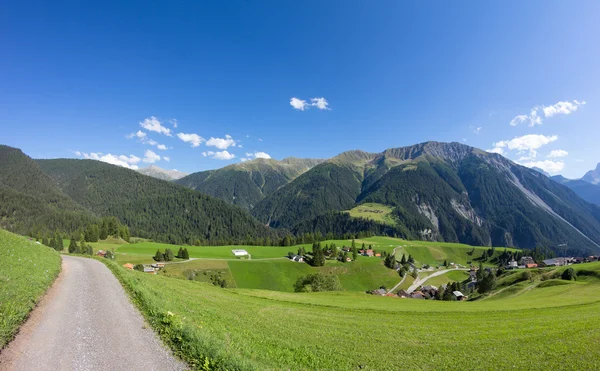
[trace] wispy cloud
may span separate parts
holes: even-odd
[[[216,138],[212,137],[208,140],[206,141],[206,145],[209,146],[215,147],[222,150],[227,149],[232,146],[235,147],[236,145],[236,141],[229,135],[225,135],[225,138]]]
[[[174,118],[170,120],[169,121],[174,128],[177,128],[178,126],[178,120]]]
[[[311,106],[316,107],[321,110],[330,110],[330,108],[328,108],[329,104],[327,101],[324,97],[319,97],[321,98],[311,98]]]
[[[162,124],[156,117],[152,116],[149,118],[147,118],[143,121],[139,123],[141,127],[149,131],[155,132],[169,136],[173,136],[171,134],[171,130],[162,125]]]
[[[133,169],[138,169],[137,164],[142,160],[138,157],[133,155],[125,156],[127,155],[120,155],[104,154],[100,152],[92,152],[88,153],[77,151],[73,152],[78,156],[86,159],[90,159],[105,162],[111,164],[128,168]]]
[[[167,146],[159,143],[156,141],[148,137],[147,133],[143,132],[140,130],[135,133],[131,133],[127,135],[126,136],[127,139],[131,139],[135,138],[140,142],[144,144],[147,144],[151,146],[155,146],[160,150],[167,150]]]
[[[170,157],[164,156],[163,155],[163,160],[169,162],[170,162]]]
[[[143,162],[148,163],[154,163],[161,160],[161,156],[150,150],[146,150],[145,155],[143,159]]]
[[[320,97],[310,98],[310,103],[307,102],[307,100],[300,99],[296,97],[292,97],[289,103],[294,109],[298,110],[303,111],[311,107],[315,107],[320,110],[330,110],[328,101],[324,97]]]
[[[486,150],[486,151],[490,153],[494,153],[502,155],[504,154],[504,152],[503,148],[499,147],[494,147],[494,148]]]
[[[202,152],[203,157],[208,157],[213,159],[222,160],[230,160],[236,157],[235,156],[235,155],[230,153],[226,150],[222,151],[218,151],[216,152],[212,151],[208,151]]]
[[[473,132],[478,135],[480,132],[482,128],[483,127],[478,127],[474,129]]]
[[[543,170],[548,173],[555,174],[563,170],[565,166],[564,162],[560,161],[545,160],[543,161],[532,161],[523,163],[524,166],[532,168],[532,167],[536,167]]]
[[[550,158],[560,158],[568,156],[568,152],[564,150],[560,149],[556,150],[553,150],[549,153],[547,157]]]
[[[205,139],[197,134],[192,133],[186,134],[188,133],[179,133],[178,132],[177,137],[184,142],[189,143],[190,143],[192,147],[197,147],[202,143],[206,140]]]
[[[523,114],[515,116],[510,122],[510,126],[516,126],[523,123],[529,123],[529,126],[541,125],[543,121],[542,114],[544,118],[549,118],[559,114],[566,115],[570,114],[578,110],[582,106],[587,103],[584,101],[572,100],[574,101],[561,101],[549,106],[539,106],[533,107],[528,115]]]
[[[297,110],[304,111],[308,106],[308,104],[306,100],[302,100],[298,98],[294,97],[293,96],[290,100],[290,104],[293,108]]]

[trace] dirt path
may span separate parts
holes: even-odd
[[[452,269],[447,269],[435,272],[430,275],[427,276],[422,278],[417,278],[414,282],[407,290],[408,294],[412,292],[416,289],[421,286],[428,280],[431,278],[448,273],[448,272],[456,270],[460,270],[459,268],[456,268]]]
[[[151,329],[147,327],[141,315],[131,303],[120,284],[107,267],[100,262],[90,259],[68,256],[63,256],[63,272],[24,325],[15,339],[0,355],[0,370],[183,370],[186,366],[171,355]]]

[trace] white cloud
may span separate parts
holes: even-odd
[[[496,148],[485,150],[490,153],[494,153],[502,155],[504,154],[504,152],[503,148],[498,147],[494,147]]]
[[[206,140],[202,137],[196,134],[192,133],[188,134],[184,133],[178,133],[177,136],[178,138],[187,143],[191,143],[192,148],[193,147],[198,147],[201,143],[205,141]]]
[[[178,127],[178,120],[173,118],[174,119],[169,120],[169,121],[175,129],[176,128]]]
[[[559,149],[557,150],[553,150],[549,153],[547,157],[550,158],[557,158],[564,157],[568,156],[568,152],[564,150]]]
[[[256,151],[258,152],[247,152],[246,155],[246,161],[249,160],[257,158],[267,159],[271,159],[271,157],[270,155],[266,153],[261,151]]]
[[[516,126],[522,123],[529,122],[529,126],[542,125],[542,113],[545,118],[549,118],[559,114],[567,115],[578,110],[582,106],[587,103],[584,101],[573,100],[572,102],[568,101],[562,101],[550,106],[537,106],[532,108],[529,115],[518,115],[511,120],[510,125],[512,126]]]
[[[290,100],[290,104],[294,109],[304,111],[308,106],[308,102],[307,104],[306,100],[302,100],[295,97],[292,97]]]
[[[565,164],[561,161],[543,160],[545,161],[532,161],[521,164],[527,167],[536,167],[541,169],[551,174],[559,172],[564,169]]]
[[[170,157],[164,156],[163,159],[164,160],[168,162],[170,162]]]
[[[127,135],[126,136],[127,139],[131,139],[135,137],[136,138],[142,140],[146,139],[147,135],[146,133],[141,131],[142,130],[139,130],[135,133],[131,133]]]
[[[220,151],[215,153],[212,158],[220,160],[229,160],[235,158],[235,155],[230,153],[226,150],[222,151]]]
[[[233,138],[229,135],[225,135],[225,138],[216,138],[212,137],[208,140],[206,141],[206,145],[208,146],[212,146],[223,150],[227,149],[231,146],[235,147],[236,145],[236,141],[232,139]]]
[[[146,150],[143,162],[148,163],[153,163],[157,161],[160,161],[161,157],[152,151],[150,150]]]
[[[167,150],[167,147],[166,146],[162,144],[158,144],[157,147],[157,149],[162,150]]]
[[[494,147],[501,148],[507,148],[510,150],[527,151],[536,150],[545,145],[553,142],[559,139],[557,135],[547,136],[539,134],[529,134],[521,137],[516,137],[511,140],[500,141],[494,144]]]
[[[144,121],[139,123],[141,127],[149,131],[155,132],[169,136],[173,136],[171,134],[171,130],[168,128],[164,127],[161,123],[156,117],[152,116],[149,118],[144,119]]]
[[[139,157],[132,155],[127,156],[125,155],[117,155],[98,153],[90,152],[92,153],[85,153],[78,151],[74,152],[78,156],[84,157],[85,159],[89,159],[96,160],[119,166],[120,166],[132,169],[138,169],[137,163],[139,163],[141,159]]]
[[[478,135],[480,132],[482,128],[483,127],[478,127],[474,129],[474,133]]]
[[[317,107],[318,109],[323,110],[331,110],[328,107],[329,104],[325,98],[321,97],[319,98],[311,98],[311,106]]]
[[[258,141],[262,142],[263,140],[264,139],[258,138]]]
[[[235,156],[235,155],[230,153],[226,150],[222,151],[215,152],[211,151],[208,151],[202,152],[202,156],[207,157],[209,157],[213,159],[222,160],[230,160],[236,157]]]
[[[562,114],[567,115],[578,110],[579,107],[586,104],[586,101],[579,102],[577,99],[572,102],[566,101],[561,101],[551,106],[547,106],[543,107],[543,110],[545,117],[551,117],[558,114]]]

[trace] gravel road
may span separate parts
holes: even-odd
[[[120,284],[106,266],[96,260],[67,256],[63,256],[63,271],[51,289],[23,326],[15,339],[0,355],[0,370],[182,370],[187,367],[171,355],[151,329],[147,327],[141,315],[131,303]]]

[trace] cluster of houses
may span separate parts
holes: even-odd
[[[572,264],[576,264],[588,262],[598,261],[599,257],[597,256],[590,256],[588,257],[560,257],[548,259],[542,261],[542,266],[548,266],[546,267],[557,266],[563,266]],[[518,262],[513,259],[504,267],[507,269],[518,269],[536,268],[539,266],[531,256],[524,256]]]
[[[438,290],[445,291],[447,285],[443,285],[439,288],[435,286],[431,285],[425,285],[417,290],[410,292],[404,290],[400,290],[397,294],[389,293],[384,289],[382,288],[369,292],[374,295],[391,297],[416,299],[429,300],[435,299],[438,293]],[[468,299],[468,296],[463,295],[462,291],[454,291],[451,293],[455,296],[456,300],[460,301]]]

